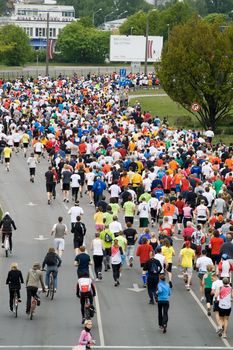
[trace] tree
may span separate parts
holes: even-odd
[[[111,16],[107,16],[107,20],[112,20],[117,19],[117,16],[126,11],[125,17],[131,15],[140,10],[147,11],[153,7],[144,0],[97,0],[99,1],[93,0],[78,0],[80,1],[72,0],[58,0],[58,3],[62,4],[73,5],[75,9],[76,15],[78,17],[86,16],[90,16],[99,9],[103,9],[95,15],[95,25],[99,25],[104,23],[104,19],[106,15],[114,11]]]
[[[208,22],[208,23],[212,23],[216,22],[222,25],[227,25],[230,20],[230,19],[226,14],[218,13],[212,13],[208,14],[205,18],[204,16],[204,20]]]
[[[32,54],[32,50],[30,45],[29,38],[25,32],[20,27],[13,25],[7,25],[0,28],[0,48],[1,46],[0,55],[0,59],[4,64],[9,65],[15,66],[24,64],[30,60]]]
[[[206,128],[211,127],[215,130],[221,120],[233,116],[231,111],[233,99],[233,27],[232,25],[221,31],[218,23],[210,24],[196,17],[184,25],[175,27],[172,31],[169,39],[163,51],[161,66],[159,74],[163,87],[170,97],[175,101],[179,103],[185,108],[190,111],[192,102],[197,101],[201,107],[199,113],[193,113],[202,125]]]
[[[76,63],[104,63],[105,59],[109,52],[110,33],[108,32],[99,31],[94,28],[87,28],[83,26],[80,22],[73,22],[64,28],[59,34],[57,45],[58,48],[61,52],[61,56],[65,62]]]
[[[194,11],[192,7],[186,3],[176,2],[169,6],[163,7],[157,11],[151,11],[147,13],[141,11],[131,16],[121,25],[120,29],[120,34],[128,35],[131,33],[131,29],[133,26],[133,35],[145,35],[146,27],[146,15],[149,19],[149,35],[159,35],[163,36],[165,41],[167,41],[168,33],[175,25],[184,23],[194,15]]]

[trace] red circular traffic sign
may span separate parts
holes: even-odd
[[[199,111],[201,107],[197,102],[193,102],[191,106],[192,111],[194,112],[198,112]]]

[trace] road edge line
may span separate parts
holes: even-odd
[[[197,303],[209,321],[215,330],[216,330],[217,326],[217,325],[211,317],[207,317],[206,311],[207,312],[203,305],[198,298],[194,291],[190,289],[189,293],[191,294],[193,298]],[[231,346],[229,342],[225,339],[221,337],[219,337],[227,348],[231,348]]]

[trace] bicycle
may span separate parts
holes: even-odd
[[[4,245],[5,252],[5,256],[8,257],[10,249],[9,236],[10,235],[5,234]]]
[[[95,309],[94,307],[90,302],[89,296],[88,298],[86,295],[85,299],[84,312],[84,316],[85,320],[90,320],[93,316],[94,318]]]
[[[49,280],[48,289],[46,293],[46,297],[50,297],[51,300],[53,300],[55,292],[54,283],[54,278],[53,271],[51,271],[49,275]]]
[[[29,316],[30,320],[32,320],[35,313],[35,311],[38,304],[39,307],[40,303],[40,299],[39,296],[40,292],[39,290],[37,295],[32,297],[30,309]]]
[[[15,315],[15,318],[17,318],[18,314],[18,306],[19,302],[18,299],[18,295],[17,290],[14,290],[13,305],[13,311]]]

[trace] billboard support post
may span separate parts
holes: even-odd
[[[145,54],[144,69],[144,73],[147,77],[148,63],[148,43],[149,27],[149,18],[147,14],[146,21],[146,35],[145,50]]]

